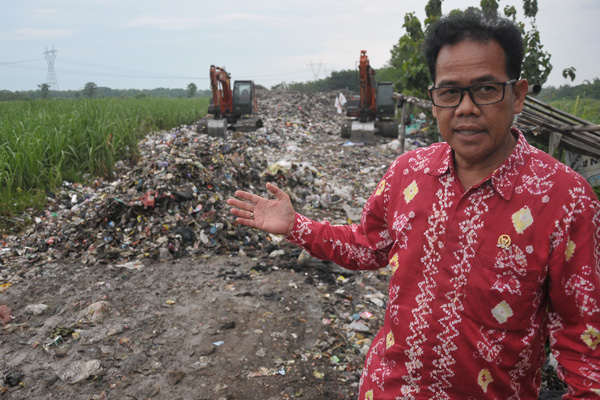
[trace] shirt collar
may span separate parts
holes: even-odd
[[[513,127],[510,133],[517,138],[517,144],[508,158],[496,169],[487,177],[486,181],[490,181],[492,186],[500,196],[506,200],[510,199],[517,179],[531,153],[530,147],[521,131]],[[452,154],[452,150],[449,145],[445,144],[436,155],[431,158],[429,170],[429,174],[435,176],[440,176],[450,172],[450,170],[455,168]]]

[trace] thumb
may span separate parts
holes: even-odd
[[[281,190],[275,185],[269,182],[266,185],[267,190],[273,194],[278,200],[284,200],[286,196],[285,192]]]

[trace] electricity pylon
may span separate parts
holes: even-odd
[[[57,50],[55,50],[53,45],[52,50],[49,51],[47,47],[45,52],[43,53],[48,65],[47,79],[47,83],[52,90],[58,91],[59,89],[58,83],[55,72],[54,67],[54,61],[56,57]]]

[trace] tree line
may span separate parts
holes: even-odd
[[[185,88],[163,88],[161,87],[153,89],[115,89],[98,86],[94,82],[89,82],[80,90],[69,90],[53,91],[46,83],[38,85],[38,90],[20,91],[13,92],[6,90],[0,90],[0,101],[22,101],[47,98],[72,99],[81,98],[112,98],[116,97],[131,98],[157,97],[174,98],[207,97],[211,96],[211,90],[198,90],[195,84],[191,83]]]

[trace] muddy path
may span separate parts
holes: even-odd
[[[382,322],[384,303],[369,301],[386,288],[386,276],[380,272],[352,275],[334,265],[312,260],[298,262],[298,251],[290,247],[287,254],[277,259],[224,256],[142,264],[129,268],[102,266],[86,267],[77,263],[47,265],[24,275],[23,280],[0,294],[0,302],[13,310],[14,320],[3,328],[0,338],[2,350],[1,367],[4,374],[4,397],[14,399],[276,399],[301,397],[311,399],[355,399],[365,347]],[[32,312],[32,305],[47,305],[43,313]],[[360,332],[350,328],[350,323],[361,321]]]

